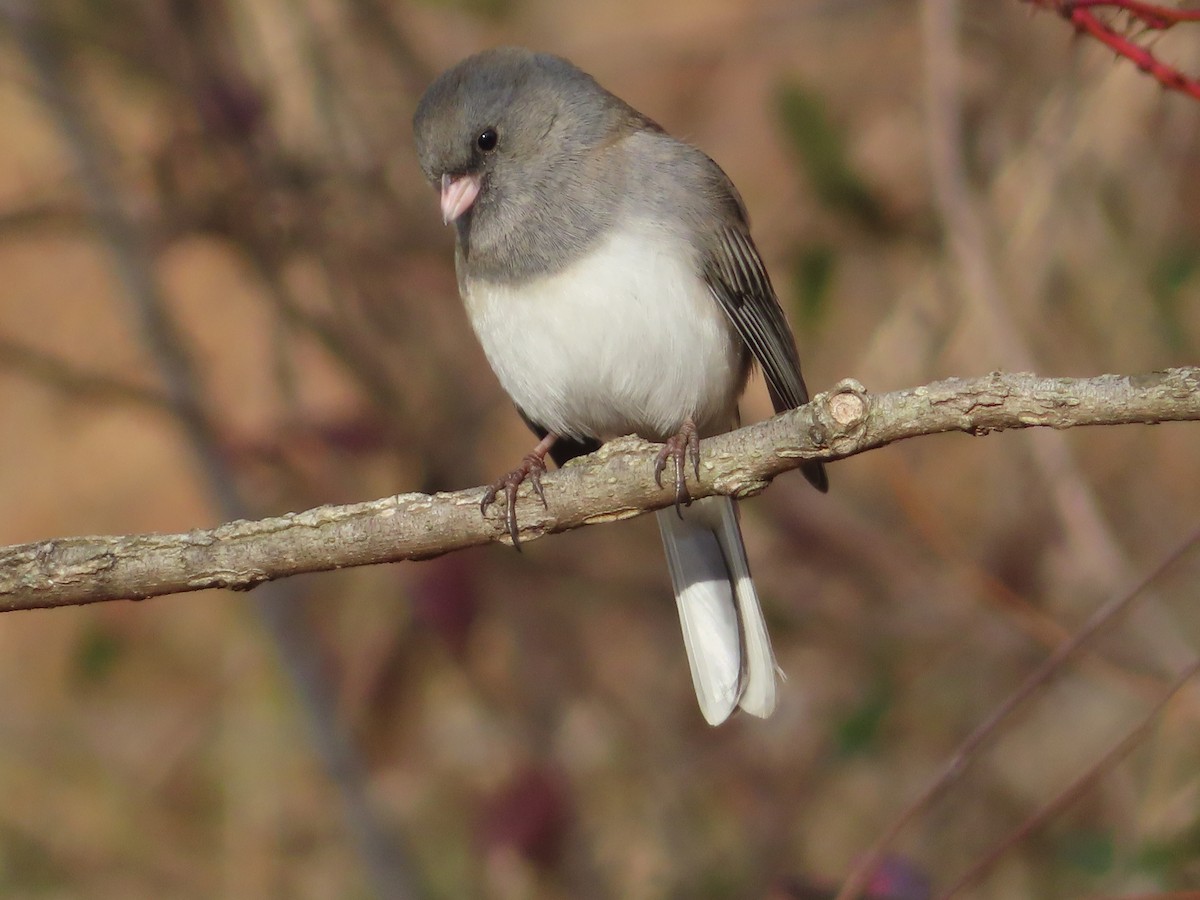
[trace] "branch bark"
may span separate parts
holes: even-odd
[[[319,507],[298,513],[177,534],[68,537],[0,548],[0,611],[74,605],[215,588],[242,590],[291,575],[363,565],[431,558],[466,547],[509,540],[497,510],[479,515],[480,488],[441,494],[403,494],[357,504]],[[951,379],[875,396],[854,380],[843,381],[802,408],[703,442],[701,482],[691,488],[695,498],[720,493],[744,498],[761,492],[774,478],[808,458],[842,459],[912,437],[954,431],[977,435],[1022,427],[1069,427],[1200,420],[1200,366],[1129,376],[1105,375],[1081,380],[997,373],[974,379]],[[671,505],[672,492],[658,489],[651,477],[655,448],[632,436],[616,441],[544,478],[548,509],[522,492],[519,511],[522,541],[595,523],[624,519]]]

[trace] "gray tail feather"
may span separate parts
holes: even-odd
[[[757,595],[751,579],[734,502],[728,497],[709,497],[684,508],[682,520],[672,507],[656,513],[675,592],[693,682],[703,716],[712,726],[722,723],[738,706],[754,716],[767,717],[776,706],[776,666]]]

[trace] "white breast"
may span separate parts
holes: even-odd
[[[518,286],[466,279],[464,299],[470,320],[490,363],[505,390],[533,421],[561,436],[609,439],[632,432],[657,441],[677,432],[685,418],[691,417],[704,434],[732,425],[742,380],[743,345],[698,272],[693,255],[684,243],[647,225],[616,233],[588,256],[555,275]]]

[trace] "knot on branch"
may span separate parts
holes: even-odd
[[[832,390],[819,394],[800,411],[796,446],[778,449],[777,455],[784,458],[827,458],[830,454],[813,452],[828,451],[838,454],[857,444],[865,432],[873,401],[865,387],[855,379],[842,379]]]
[[[863,385],[854,379],[843,379],[827,397],[826,401],[830,416],[841,430],[860,429],[865,421],[869,400]]]
[[[823,440],[818,443],[814,433],[814,443],[818,446],[840,452],[858,443],[866,431],[869,415],[873,406],[873,399],[864,386],[854,378],[842,379],[832,390],[820,396],[821,401],[814,412],[814,432],[821,428]]]

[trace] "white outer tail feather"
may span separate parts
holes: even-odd
[[[754,716],[768,717],[776,706],[776,665],[760,606],[751,578],[733,500],[726,497],[709,497],[684,508],[682,521],[672,507],[656,513],[678,606],[683,635],[698,701],[705,719],[714,727],[727,719],[737,705]]]

